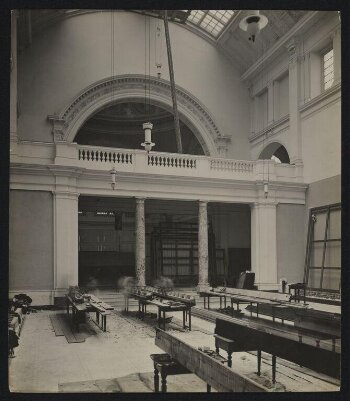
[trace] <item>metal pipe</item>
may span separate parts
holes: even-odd
[[[178,153],[183,153],[182,146],[181,135],[179,121],[177,105],[176,93],[175,88],[174,73],[171,50],[170,39],[168,24],[168,19],[167,10],[164,10],[164,20],[165,32],[167,51],[168,58],[169,72],[171,87],[171,91],[173,106],[174,119],[177,150]]]

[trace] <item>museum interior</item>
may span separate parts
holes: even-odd
[[[341,13],[337,11],[277,10],[181,10],[19,9],[11,11],[9,234],[8,379],[11,393],[271,392],[335,392],[341,385]]]

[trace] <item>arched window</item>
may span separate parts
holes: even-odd
[[[279,143],[277,142],[273,142],[264,148],[259,157],[259,159],[271,159],[278,163],[283,163],[290,164],[290,159],[287,151],[285,147]]]

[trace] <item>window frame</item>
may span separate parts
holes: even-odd
[[[321,93],[325,92],[332,88],[334,84],[334,49],[333,44],[329,44],[328,46],[323,49],[320,53],[321,61]],[[325,80],[325,66],[324,68],[325,63],[324,58],[326,54],[330,52],[331,51],[333,51],[333,56],[332,54],[333,62],[332,64],[333,68],[333,80],[331,84],[328,88],[325,88],[326,83]]]

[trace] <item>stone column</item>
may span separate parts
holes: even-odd
[[[63,297],[67,292],[69,286],[78,285],[78,202],[79,194],[75,192],[57,190],[53,191],[54,197],[54,297]]]
[[[289,137],[289,154],[291,163],[293,164],[302,165],[301,135],[299,106],[300,98],[300,74],[299,51],[299,44],[294,38],[287,46],[290,58],[289,61],[289,114],[290,118]]]
[[[144,204],[145,198],[136,198],[136,203],[135,226],[135,237],[136,241],[135,254],[136,278],[137,284],[139,286],[146,286],[145,273],[145,225]]]
[[[264,290],[271,290],[278,289],[277,274],[277,249],[276,214],[277,204],[274,202],[262,202],[260,203],[255,203],[251,205],[251,255],[252,271],[255,272],[255,282],[259,289]]]
[[[207,206],[207,201],[199,201],[198,229],[198,260],[199,272],[198,289],[199,291],[205,289],[209,286],[208,277],[208,229]]]

